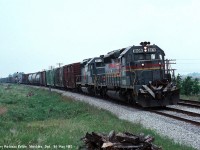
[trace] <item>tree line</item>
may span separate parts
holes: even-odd
[[[182,78],[182,77],[179,73],[176,78],[176,81],[177,85],[180,89],[180,93],[183,95],[188,95],[186,96],[194,95],[198,95],[200,92],[200,86],[199,79],[197,78],[193,78],[190,76],[185,77],[187,78]]]

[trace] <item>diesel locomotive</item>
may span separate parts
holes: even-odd
[[[157,107],[177,104],[179,100],[179,90],[176,85],[175,81],[173,80],[171,71],[165,59],[165,54],[163,50],[156,45],[151,45],[150,42],[141,42],[139,46],[132,46],[112,51],[104,55],[97,57],[85,59],[81,62],[65,65],[65,66],[40,72],[28,74],[23,74],[21,82],[25,84],[31,84],[61,88],[74,90],[92,95],[99,95],[103,97],[109,97],[118,100],[127,102],[131,104],[137,104],[143,107]]]

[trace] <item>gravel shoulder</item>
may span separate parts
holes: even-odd
[[[174,142],[182,144],[189,145],[194,148],[200,150],[200,128],[197,126],[186,123],[169,118],[145,111],[140,110],[133,108],[112,103],[113,102],[106,101],[101,99],[88,96],[70,92],[66,91],[56,90],[58,89],[52,89],[52,91],[59,93],[63,96],[69,97],[75,99],[75,100],[85,102],[100,109],[108,110],[120,118],[131,122],[134,123],[139,123],[145,127],[151,129],[155,130],[158,134],[162,135],[174,140]],[[47,88],[43,88],[48,90],[50,90]]]

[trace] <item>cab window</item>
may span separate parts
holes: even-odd
[[[151,60],[154,60],[156,55],[155,54],[151,54]]]
[[[126,65],[126,61],[124,57],[122,57],[122,65],[125,66]]]
[[[96,67],[104,67],[105,65],[105,64],[101,62],[97,62],[96,65]]]
[[[144,60],[144,54],[135,54],[135,60]]]
[[[159,56],[158,56],[161,61],[162,59],[162,55],[160,53]]]

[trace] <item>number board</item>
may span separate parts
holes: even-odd
[[[102,59],[96,59],[95,62],[102,62]]]
[[[143,53],[144,51],[145,50],[141,48],[139,49],[133,49],[133,53]],[[156,52],[156,48],[149,48],[148,47],[147,52]]]

